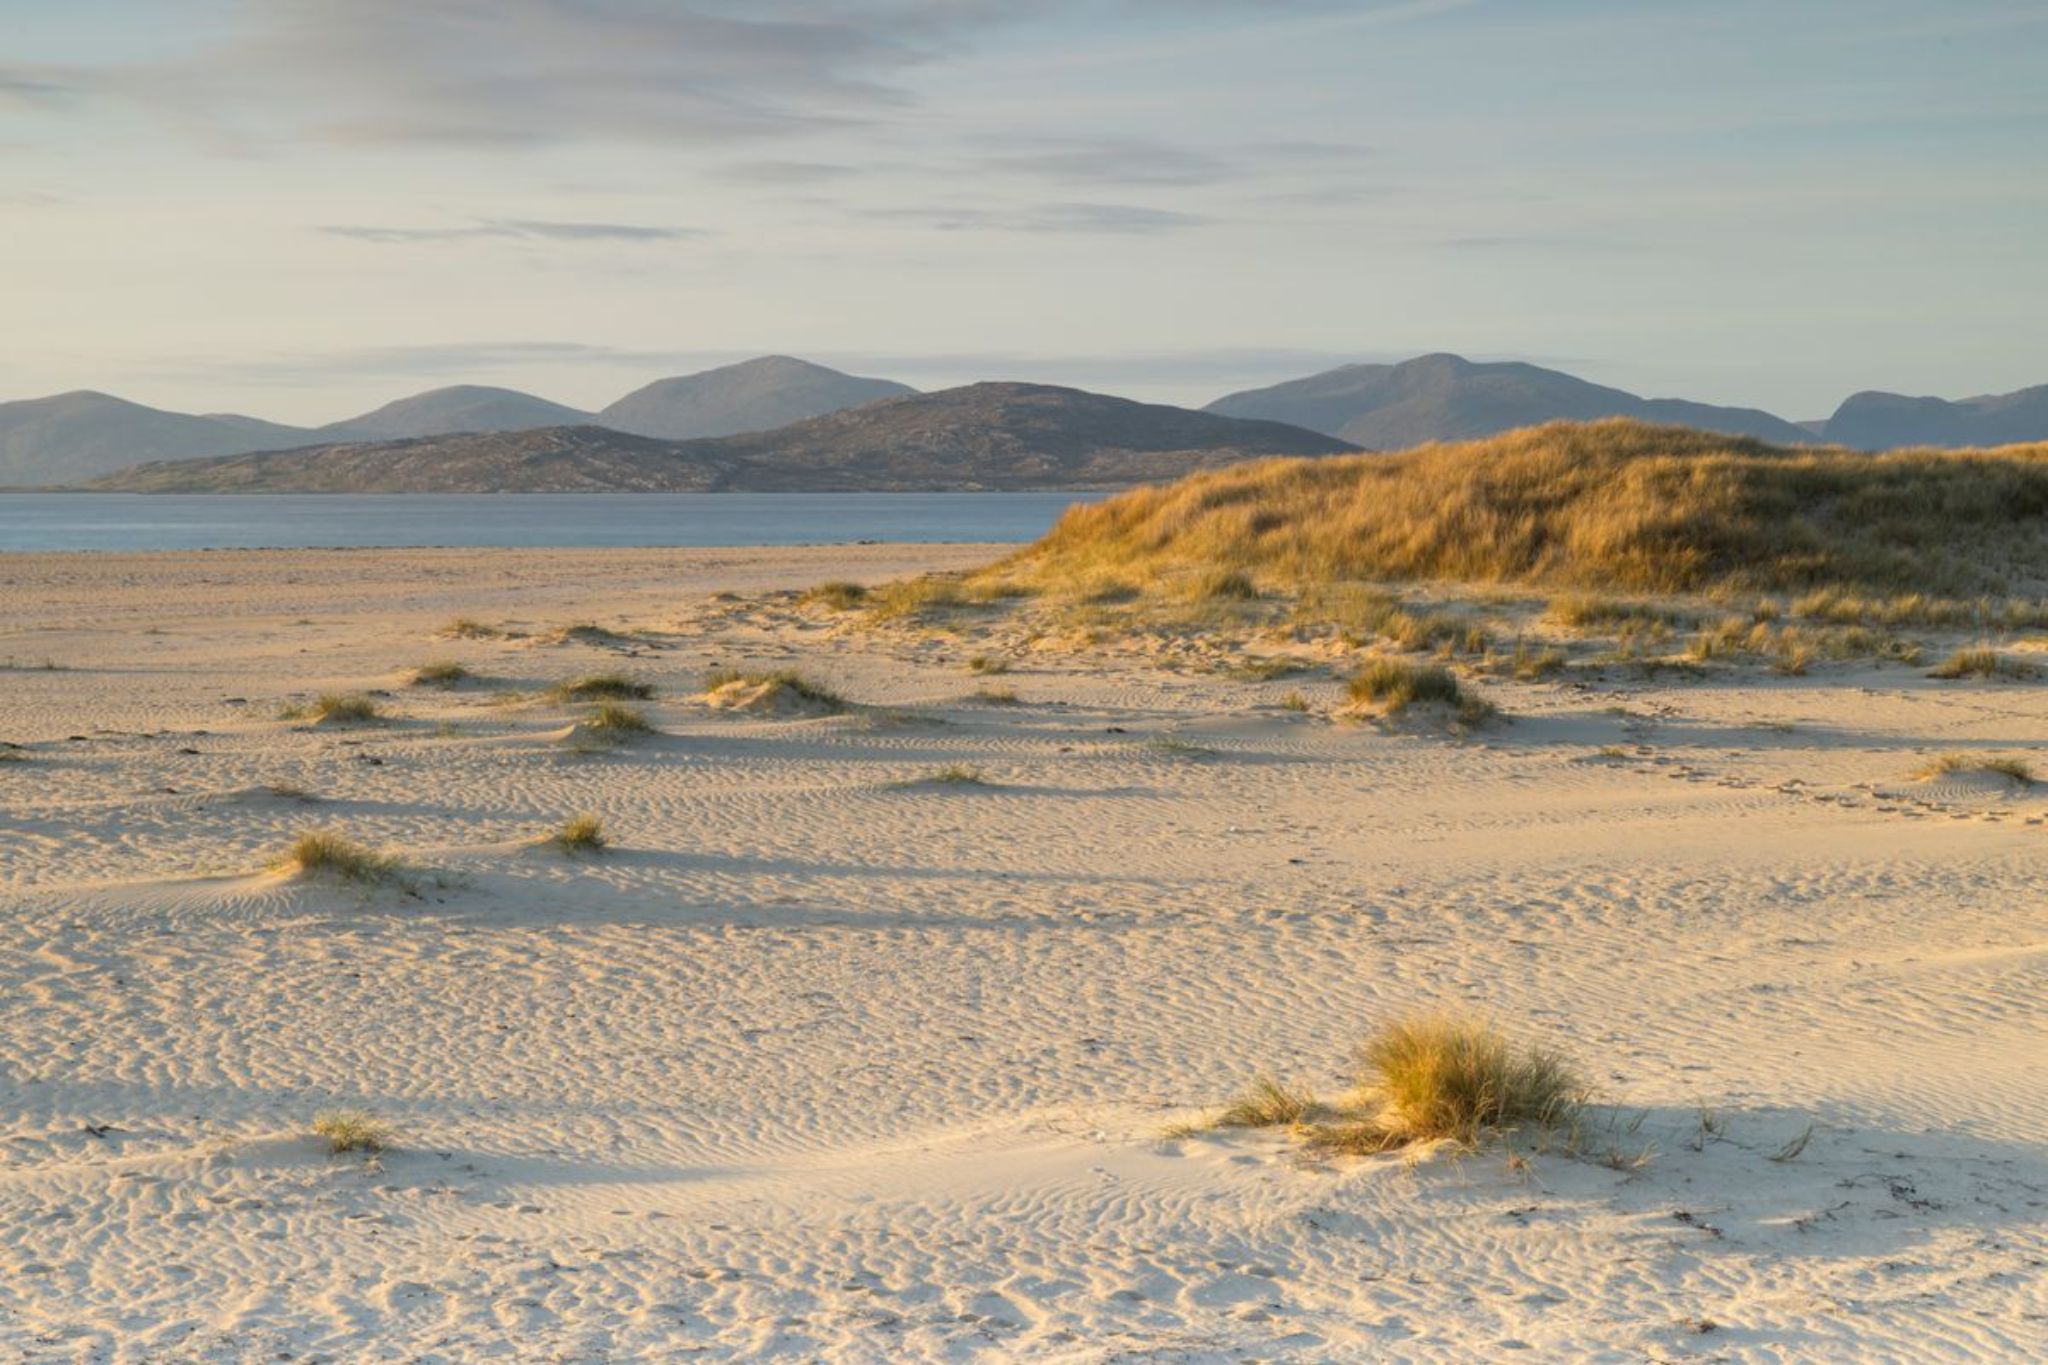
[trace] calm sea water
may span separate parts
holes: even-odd
[[[338,547],[736,546],[887,541],[1024,542],[1043,534],[1065,507],[1100,495],[1051,493],[342,495],[175,495],[38,493],[0,495],[0,551]]]

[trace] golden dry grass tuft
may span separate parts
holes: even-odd
[[[2001,777],[2018,786],[2033,786],[2037,779],[2030,765],[2022,759],[2004,756],[1982,757],[1950,752],[1941,756],[1919,769],[1915,775],[1918,779],[1926,780],[1948,775],[1981,773]]]
[[[926,783],[965,787],[982,787],[992,785],[981,768],[968,764],[954,763],[941,766],[918,781],[907,785],[921,785]]]
[[[816,585],[804,592],[798,600],[800,605],[817,605],[834,612],[846,612],[862,606],[870,595],[868,589],[861,584],[843,580],[833,580]]]
[[[1233,678],[1250,682],[1270,681],[1298,674],[1305,669],[1301,661],[1285,657],[1263,656],[1246,654],[1240,657],[1228,667],[1227,672]]]
[[[1381,1027],[1360,1047],[1361,1081],[1381,1106],[1372,1120],[1390,1135],[1408,1142],[1450,1140],[1473,1147],[1487,1134],[1523,1125],[1555,1126],[1569,1121],[1586,1102],[1587,1086],[1563,1055],[1548,1048],[1515,1042],[1485,1022],[1443,1014],[1401,1018]]]
[[[599,703],[581,724],[586,731],[601,737],[625,738],[652,732],[652,727],[643,712],[616,701],[608,700]]]
[[[323,693],[308,703],[287,705],[280,709],[278,718],[286,720],[306,720],[321,724],[367,724],[381,721],[383,717],[375,701],[366,695],[356,694]]]
[[[1292,1089],[1269,1075],[1260,1074],[1246,1091],[1214,1119],[1215,1126],[1252,1128],[1291,1127],[1306,1120],[1315,1110],[1315,1098],[1309,1089]]]
[[[1957,650],[1930,671],[1929,676],[1937,679],[1952,680],[1971,678],[2023,681],[2039,677],[2040,669],[2031,663],[2007,658],[1987,646]]]
[[[469,669],[456,661],[440,660],[421,665],[413,671],[410,681],[411,685],[418,687],[453,688],[473,676]]]
[[[477,639],[497,638],[506,634],[503,629],[471,618],[457,617],[443,624],[436,633],[444,638]]]
[[[372,849],[333,830],[313,830],[301,834],[279,862],[280,866],[306,877],[325,877],[352,883],[372,883],[392,878],[401,871],[403,864],[397,856]]]
[[[873,622],[927,622],[944,616],[949,610],[966,605],[969,601],[958,578],[933,575],[926,575],[915,578],[890,582],[868,592],[863,599]]]
[[[1438,664],[1422,665],[1383,656],[1367,660],[1346,686],[1353,705],[1378,708],[1385,716],[1398,716],[1413,706],[1434,704],[1449,708],[1459,726],[1476,727],[1498,716],[1495,706],[1465,689],[1451,672]]]
[[[549,845],[570,856],[587,853],[598,853],[608,847],[609,841],[604,833],[602,821],[596,815],[582,814],[567,821],[546,841]]]
[[[361,1109],[336,1109],[319,1112],[313,1120],[312,1131],[326,1142],[330,1152],[337,1155],[358,1152],[374,1154],[388,1149],[397,1137],[392,1126]]]
[[[1292,1088],[1263,1073],[1235,1102],[1206,1120],[1174,1125],[1166,1136],[1185,1137],[1216,1129],[1286,1127],[1311,1148],[1325,1153],[1367,1155],[1444,1141],[1469,1150],[1520,1129],[1565,1130],[1572,1136],[1565,1149],[1578,1151],[1577,1133],[1590,1092],[1576,1069],[1560,1052],[1515,1041],[1481,1020],[1446,1014],[1424,1014],[1395,1019],[1375,1031],[1360,1047],[1358,1085],[1351,1099],[1324,1105],[1306,1088]]]
[[[757,689],[761,692],[760,702],[771,703],[779,697],[786,697],[833,712],[843,711],[847,704],[844,698],[827,686],[794,669],[766,670],[746,670],[722,667],[707,674],[704,686],[708,694],[735,688]]]
[[[582,701],[603,699],[620,700],[645,700],[654,696],[655,687],[623,673],[610,672],[585,676],[555,684],[548,691],[548,696],[557,701]]]

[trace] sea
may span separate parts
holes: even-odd
[[[335,547],[722,547],[891,542],[1027,542],[1043,534],[1066,508],[1101,494],[1031,492],[959,493],[736,493],[405,495],[0,493],[0,551],[117,551]]]

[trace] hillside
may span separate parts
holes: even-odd
[[[722,485],[726,470],[714,462],[695,461],[670,444],[585,425],[499,433],[461,433],[385,442],[328,444],[191,461],[157,462],[122,470],[88,486],[103,491],[182,493],[403,493],[709,491]]]
[[[1872,455],[1836,449],[1800,450],[1680,428],[1609,419],[1591,424],[1557,423],[1466,443],[1429,446],[1398,454],[1251,463],[1071,509],[1042,541],[997,568],[1003,576],[1048,586],[1112,580],[1138,584],[1240,569],[1261,582],[1296,585],[1351,579],[1432,579],[1648,591],[1723,592],[1786,591],[1822,586],[1869,594],[2039,593],[2048,583],[2048,444],[1962,452],[1921,449]]]
[[[892,381],[859,377],[785,356],[770,356],[690,375],[659,380],[622,397],[596,415],[600,424],[625,432],[673,440],[714,437],[772,429],[882,399],[913,394],[916,390]]]
[[[1470,439],[1549,421],[1627,417],[1790,443],[1812,440],[1806,431],[1760,410],[1722,407],[1678,399],[1647,399],[1530,364],[1474,362],[1440,353],[1392,365],[1350,365],[1299,380],[1229,395],[1208,405],[1207,412],[1285,422],[1333,435],[1370,450],[1398,449],[1433,441]]]
[[[1847,399],[1825,425],[1828,441],[1860,449],[1885,449],[1906,444],[1952,447],[1985,446],[2048,440],[2048,384],[2006,393],[1951,401],[1933,397],[1913,397],[1878,391],[1860,392]]]
[[[0,403],[0,487],[81,482],[148,459],[176,459],[276,447],[303,441],[307,434],[302,429],[235,415],[202,416],[164,411],[97,392],[79,391],[35,399]]]
[[[1267,454],[1328,455],[1353,449],[1340,441],[1298,428],[1239,420],[1049,386],[989,383],[882,401],[767,432],[671,443],[587,426],[304,448],[203,460],[152,464],[100,479],[92,487],[116,492],[500,492],[638,490],[873,491],[1112,488],[1185,474]]]
[[[383,441],[464,433],[513,431],[590,423],[592,415],[530,394],[493,386],[459,385],[432,390],[388,403],[370,412],[321,427],[312,435],[331,442]]]

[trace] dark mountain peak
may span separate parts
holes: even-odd
[[[295,443],[306,435],[301,429],[242,417],[206,417],[160,410],[97,390],[80,389],[43,397],[0,403],[0,485],[74,484],[148,459],[173,459],[236,452]]]
[[[654,381],[611,404],[597,416],[605,424],[619,430],[666,439],[704,438],[767,430],[886,398],[915,392],[893,381],[858,377],[786,355],[769,355],[693,374]]]
[[[1458,354],[1447,352],[1432,352],[1386,367],[1397,373],[1455,375],[1468,373],[1479,367],[1475,363]]]
[[[1209,405],[1208,412],[1294,423],[1376,449],[1394,449],[1434,441],[1471,439],[1553,420],[1594,420],[1609,416],[1681,424],[1786,443],[1810,440],[1810,434],[1767,413],[1671,399],[1648,399],[1526,362],[1470,360],[1452,353],[1433,353],[1391,365],[1354,364],[1293,381],[1227,396]]]
[[[393,401],[364,414],[320,428],[317,434],[332,440],[369,440],[398,439],[468,432],[500,432],[589,422],[591,414],[506,387],[460,384],[433,389]]]
[[[21,411],[74,412],[103,408],[125,411],[152,412],[160,410],[101,391],[89,389],[76,389],[39,398],[18,400],[0,406]]]

